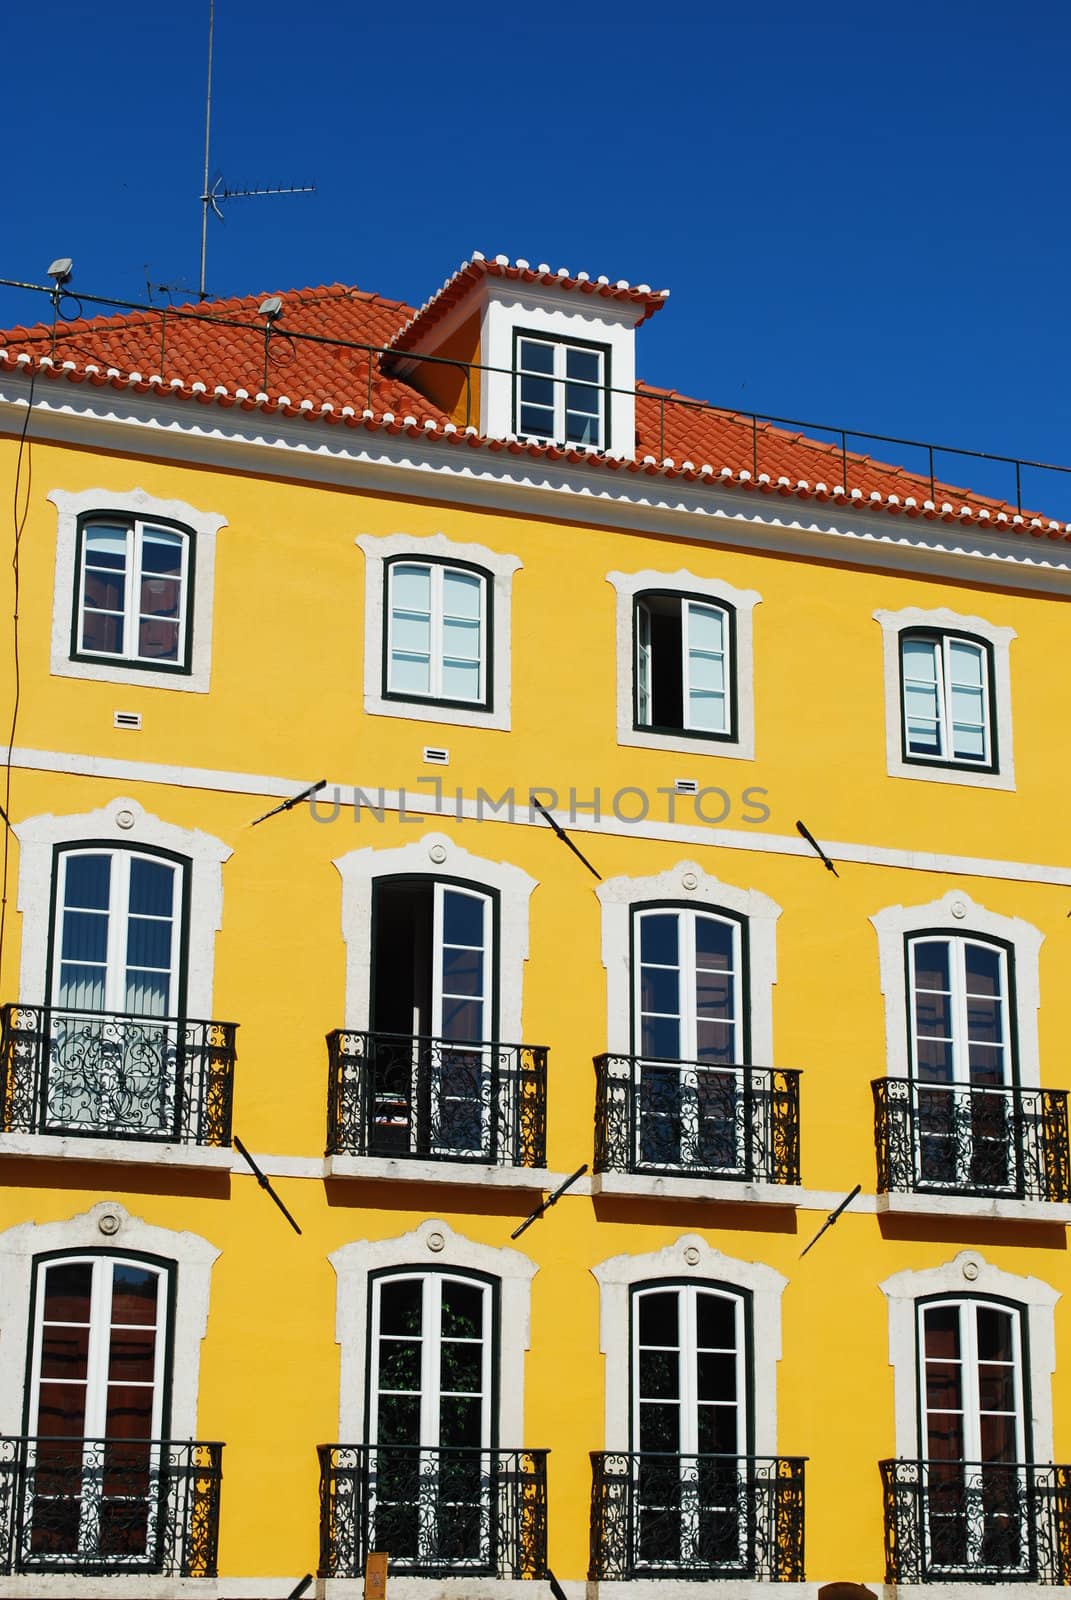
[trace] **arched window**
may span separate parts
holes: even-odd
[[[40,1258],[35,1263],[26,1412],[20,1564],[27,1567],[84,1564],[118,1570],[130,1565],[146,1570],[162,1536],[163,1496],[168,1465],[170,1331],[173,1264],[158,1259],[89,1252]]]

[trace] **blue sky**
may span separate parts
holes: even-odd
[[[793,6],[543,5],[524,14],[414,4],[392,9],[335,1],[217,0],[212,165],[233,186],[316,181],[315,197],[234,201],[210,233],[208,285],[222,295],[341,280],[419,303],[475,248],[671,288],[669,305],[639,336],[643,377],[725,405],[1071,464],[1068,418],[1071,121],[1066,110],[1071,8],[1044,0]],[[143,299],[146,282],[197,285],[208,0],[174,0],[168,8],[107,0],[100,15],[71,0],[8,8],[0,32],[7,64],[3,115],[9,159],[0,276],[39,280],[54,255],[74,256],[77,284],[90,292]],[[31,297],[0,289],[0,326],[43,314]],[[1071,515],[1071,479],[1031,498]],[[956,481],[996,487],[981,468],[947,472]]]

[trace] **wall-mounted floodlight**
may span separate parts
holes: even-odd
[[[265,299],[260,305],[259,314],[269,322],[273,322],[281,316],[283,309],[281,296],[275,295]]]
[[[73,260],[69,258],[56,258],[47,269],[47,275],[53,279],[58,290],[69,281],[73,273]]]

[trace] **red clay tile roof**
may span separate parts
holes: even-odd
[[[412,385],[393,376],[379,352],[413,323],[411,307],[352,287],[336,284],[282,294],[283,313],[273,331],[265,385],[264,320],[258,314],[261,296],[60,322],[54,332],[47,323],[0,332],[0,370],[34,367],[44,379],[166,394],[169,398],[305,418],[314,423],[424,436],[451,445],[535,456],[618,472],[709,483],[716,480],[758,493],[821,501],[1057,539],[1071,539],[1071,527],[975,492],[929,481],[904,469],[795,433],[640,383],[637,387],[636,459],[627,461],[578,449],[482,437],[475,427],[459,427]],[[625,285],[613,292],[641,298],[651,291]],[[291,341],[286,333],[314,336]]]
[[[594,279],[586,272],[571,273],[566,267],[553,270],[546,263],[533,267],[523,258],[511,263],[503,254],[489,259],[475,251],[472,258],[464,263],[391,339],[391,348],[398,351],[410,349],[428,329],[444,318],[466,295],[473,285],[488,277],[497,277],[527,285],[544,285],[585,295],[631,302],[640,308],[637,325],[660,309],[668,297],[669,290],[654,291],[646,284],[634,286],[623,280],[613,283],[603,275]]]

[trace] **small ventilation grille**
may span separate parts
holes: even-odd
[[[674,782],[674,789],[676,794],[683,795],[694,795],[698,793],[698,781],[691,778],[677,778]]]
[[[441,747],[425,747],[423,751],[423,759],[426,764],[448,765],[450,758],[449,750]]]
[[[116,710],[113,715],[113,726],[117,729],[124,729],[139,730],[142,726],[142,713]]]

